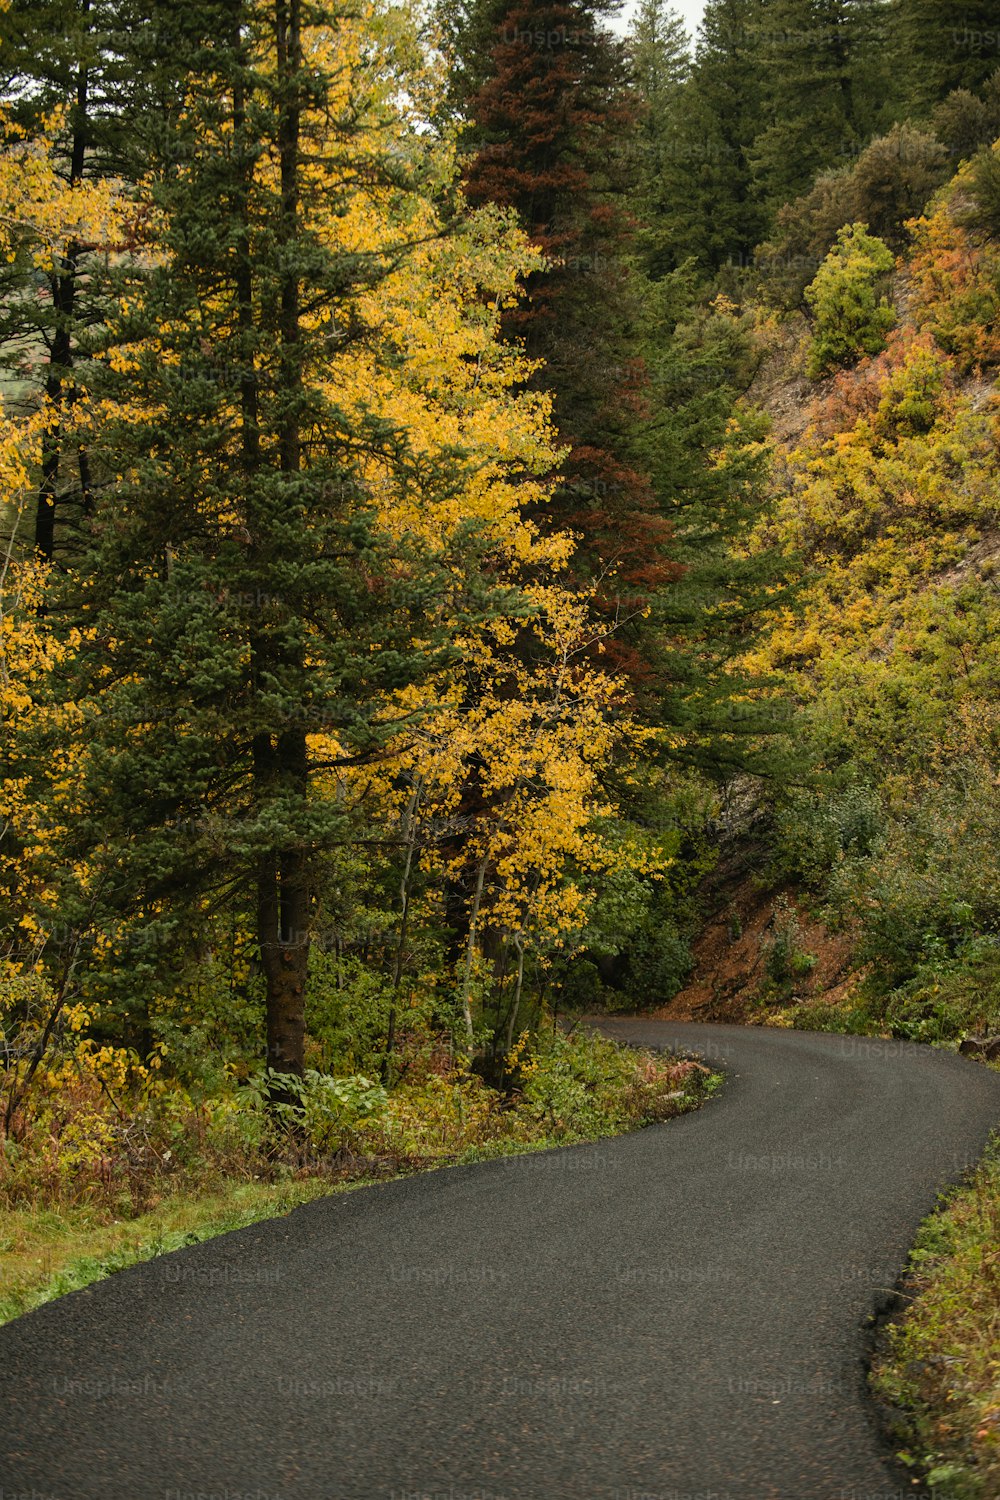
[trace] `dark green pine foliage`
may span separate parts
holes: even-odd
[[[634,75],[645,100],[649,103],[652,119],[644,122],[646,133],[655,130],[656,117],[674,102],[679,85],[687,79],[691,70],[691,40],[687,32],[683,17],[667,0],[642,0],[632,21],[629,37],[629,53]]]
[[[663,273],[671,264],[670,220],[675,208],[673,196],[677,166],[692,166],[684,157],[684,136],[681,126],[681,104],[692,67],[691,43],[680,14],[664,0],[643,0],[629,30],[629,51],[634,86],[641,101],[636,132],[636,181],[633,200],[636,223],[636,241],[643,266],[652,277]]]
[[[898,117],[912,116],[924,119],[952,90],[963,89],[976,93],[1000,65],[1000,12],[994,0],[892,0],[891,23],[891,51]]]
[[[772,484],[766,419],[741,401],[753,375],[755,357],[747,323],[729,303],[705,307],[694,272],[688,267],[649,287],[644,352],[650,375],[651,416],[641,435],[641,455],[673,528],[675,551],[684,573],[656,598],[652,622],[660,644],[655,693],[644,706],[649,717],[677,732],[670,758],[723,781],[738,771],[775,776],[788,764],[788,705],[769,685],[754,684],[739,663],[776,609],[791,600],[788,560],[748,546],[750,534],[766,516]]]
[[[746,323],[731,305],[705,306],[703,267],[712,257],[705,247],[715,219],[706,205],[696,206],[689,190],[700,169],[691,148],[692,106],[713,73],[720,80],[726,47],[732,63],[749,38],[737,30],[737,11],[711,6],[694,77],[686,80],[674,44],[678,29],[654,2],[644,28],[641,17],[633,29],[636,85],[645,106],[638,129],[645,140],[662,117],[651,109],[659,91],[667,92],[667,127],[658,133],[663,173],[671,184],[657,197],[641,174],[633,202],[639,247],[656,246],[654,255],[645,254],[639,347],[647,373],[648,416],[637,428],[637,459],[651,481],[662,514],[670,520],[681,575],[655,597],[649,624],[658,648],[643,709],[650,719],[676,731],[670,758],[724,779],[738,769],[773,770],[785,752],[775,735],[787,726],[785,707],[767,693],[751,696],[747,676],[735,665],[761,627],[786,583],[778,558],[748,552],[749,533],[767,511],[769,464],[761,420],[741,408],[739,399],[753,376],[753,357]],[[669,271],[671,235],[694,224],[701,214],[702,254]],[[705,151],[701,167],[719,166],[722,156]],[[753,232],[747,227],[742,244],[749,247]],[[722,215],[734,205],[719,203]],[[747,135],[756,127],[748,115]]]
[[[99,433],[108,477],[94,516],[82,598],[66,602],[83,613],[92,645],[81,659],[88,680],[74,686],[91,744],[89,801],[72,854],[93,870],[104,920],[127,924],[116,942],[119,972],[176,964],[211,912],[232,912],[255,933],[266,997],[268,1063],[279,1072],[303,1069],[305,994],[320,865],[355,832],[343,799],[333,795],[338,765],[375,759],[396,728],[376,716],[388,690],[441,663],[429,614],[444,585],[435,559],[393,548],[378,536],[356,454],[384,452],[405,479],[409,460],[403,437],[372,420],[359,429],[337,408],[337,351],[362,333],[355,307],[358,291],[381,274],[379,256],[332,250],[320,231],[344,210],[362,169],[351,153],[363,111],[326,110],[333,83],[317,59],[302,57],[302,0],[279,0],[253,11],[240,0],[172,0],[170,21],[186,76],[186,105],[163,143],[158,121],[150,135],[159,211],[166,225],[161,261],[131,288],[129,324],[112,335],[131,343],[136,366],[110,378],[105,394],[121,413]],[[420,171],[416,160],[365,158],[364,182],[392,191]],[[424,472],[409,478],[431,488],[439,476]],[[400,246],[406,243],[406,211],[400,204]]]
[[[892,0],[854,0],[854,13],[851,23],[851,68],[853,123],[856,136],[862,148],[872,138],[887,131],[901,119],[895,105],[895,97],[898,81],[898,68],[892,52]]]
[[[809,188],[818,172],[851,163],[875,131],[891,123],[887,0],[707,0],[692,73],[675,98],[664,132],[658,192],[650,198],[656,225],[645,233],[655,242],[657,275],[693,259],[709,273],[753,264],[757,246],[770,234],[777,209]],[[639,76],[640,91],[649,88]]]
[[[853,158],[868,137],[873,116],[873,103],[859,87],[860,28],[870,8],[867,0],[770,0],[760,24],[759,59],[764,120],[752,148],[753,171],[762,197],[771,213],[806,190],[820,171]]]
[[[693,73],[678,102],[674,143],[664,171],[662,200],[667,209],[662,234],[665,258],[675,268],[691,258],[710,273],[723,266],[747,264],[767,225],[751,166],[750,151],[763,126],[763,91],[759,60],[759,27],[766,0],[708,0],[700,29]]]

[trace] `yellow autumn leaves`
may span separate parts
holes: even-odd
[[[365,473],[384,529],[394,537],[412,536],[437,547],[471,522],[488,538],[492,569],[518,587],[521,607],[463,636],[461,665],[398,695],[386,713],[408,713],[417,727],[398,752],[362,778],[390,821],[409,822],[426,864],[452,876],[476,866],[482,874],[472,921],[540,951],[572,942],[585,920],[596,870],[623,857],[603,846],[594,830],[595,818],[606,810],[600,771],[634,742],[623,683],[594,664],[601,637],[587,599],[561,581],[575,538],[528,518],[543,511],[561,455],[555,445],[548,398],[523,389],[532,367],[521,350],[498,341],[500,314],[518,298],[518,281],[543,263],[507,214],[492,208],[469,214],[447,233],[428,200],[411,201],[402,223],[398,203],[391,219],[378,196],[359,195],[348,219],[328,226],[336,247],[389,253],[404,233],[416,245],[361,301],[361,316],[373,333],[336,361],[336,397],[350,417],[371,413],[404,429],[417,460],[452,463],[453,481],[446,493],[401,485],[396,474],[373,456]],[[456,172],[452,142],[437,144],[437,179]],[[357,47],[358,33],[345,30],[341,43]]]
[[[306,43],[344,83],[342,109],[367,112],[354,120],[352,169],[359,181],[348,211],[313,226],[329,248],[378,260],[384,272],[358,293],[356,312],[365,335],[341,342],[341,329],[328,327],[330,365],[307,372],[350,428],[372,419],[407,434],[408,466],[392,466],[376,448],[361,463],[361,476],[385,535],[445,552],[464,527],[476,529],[492,578],[509,593],[510,607],[458,633],[460,660],[419,686],[386,695],[381,714],[415,726],[375,768],[315,772],[316,795],[363,797],[389,828],[417,820],[422,860],[444,878],[476,866],[482,871],[474,921],[540,953],[573,942],[584,924],[598,869],[627,859],[627,845],[606,849],[594,828],[608,808],[602,773],[639,744],[624,683],[601,663],[602,631],[587,596],[566,582],[576,539],[544,522],[545,508],[559,463],[548,398],[524,387],[533,368],[521,349],[499,339],[500,316],[517,299],[519,282],[543,263],[508,214],[490,208],[442,222],[440,185],[456,183],[455,141],[415,135],[395,70],[400,52],[409,49],[407,89],[434,92],[433,66],[414,69],[415,33],[405,11],[371,9],[362,18],[311,32]],[[123,255],[124,207],[112,184],[67,183],[56,143],[61,121],[53,116],[42,136],[29,140],[5,118],[6,149],[0,156],[0,253],[31,253],[37,268],[51,272],[73,242]],[[80,637],[56,639],[38,608],[46,579],[20,538],[21,562],[8,558],[0,585],[0,700],[4,754],[10,771],[2,814],[20,830],[10,847],[42,850],[44,840],[33,835],[31,800],[41,789],[17,773],[18,745],[45,698],[37,686]],[[0,482],[8,509],[37,492],[41,431],[54,420],[40,393],[22,418],[5,418],[0,437]],[[374,152],[420,153],[423,190],[365,186],[364,141]],[[313,174],[337,170],[337,135],[325,150],[322,120],[307,118],[303,127]],[[442,618],[457,617],[463,581],[457,564],[453,598],[445,586],[436,604]],[[318,768],[336,757],[329,733],[316,733],[309,745]],[[72,767],[54,762],[63,807],[72,801]],[[128,369],[135,347],[106,353],[111,368]],[[69,760],[83,749],[73,745],[73,705],[64,705]],[[449,485],[422,485],[421,473],[450,468]],[[152,235],[156,216],[132,202]],[[76,392],[78,416],[86,410],[86,390]],[[156,242],[145,242],[143,257],[156,257]],[[222,529],[239,518],[214,517]]]

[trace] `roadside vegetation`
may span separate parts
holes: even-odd
[[[494,1088],[451,1056],[444,1037],[409,1037],[398,1061],[398,1078],[387,1088],[366,1075],[307,1071],[303,1080],[285,1077],[286,1100],[276,1111],[271,1100],[275,1079],[233,1067],[212,1084],[141,1069],[121,1056],[97,1058],[68,1046],[22,1108],[15,1137],[8,1137],[0,1194],[0,1322],[129,1265],[273,1215],[319,1196],[421,1170],[596,1140],[667,1119],[697,1106],[714,1093],[721,1077],[693,1061],[632,1049],[585,1031],[520,1037],[511,1053],[505,1089]],[[70,1088],[59,1064],[73,1076]]]
[[[901,1458],[928,1481],[934,1494],[952,1500],[986,1500],[1000,1492],[1000,1370],[996,1359],[1000,1334],[1000,1151],[995,1144],[968,1184],[953,1191],[924,1226],[912,1255],[905,1289],[912,1302],[899,1321],[890,1326],[874,1366],[871,1385],[878,1400],[891,1415],[893,1434]]]

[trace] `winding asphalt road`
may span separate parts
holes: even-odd
[[[908,1045],[796,1032],[624,1021],[606,1028],[634,1042],[693,1049],[727,1067],[728,1087],[699,1113],[615,1141],[428,1174],[319,1201],[291,1214],[126,1271],[0,1328],[0,1497],[39,1500],[895,1500],[916,1492],[890,1467],[863,1393],[864,1322],[898,1277],[917,1226],[940,1188],[975,1159],[1000,1118],[1000,1077],[966,1060]]]

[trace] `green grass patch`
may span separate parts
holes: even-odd
[[[55,1298],[88,1285],[131,1265],[264,1219],[281,1216],[299,1205],[338,1189],[327,1179],[313,1178],[281,1183],[234,1182],[205,1195],[176,1194],[135,1219],[107,1221],[103,1212],[84,1205],[46,1210],[0,1209],[0,1324]]]

